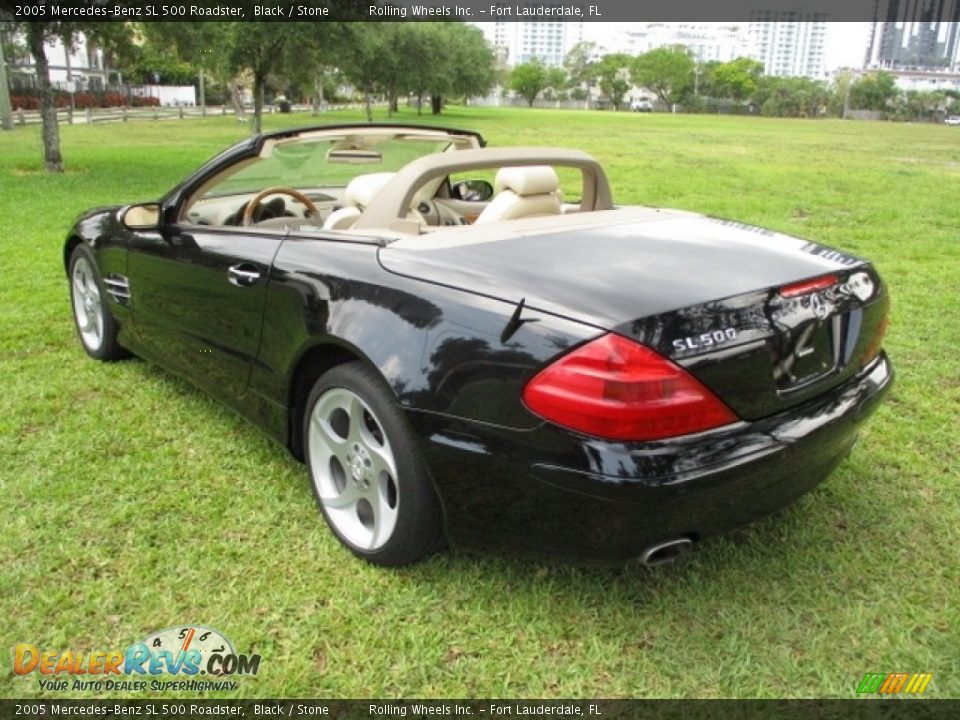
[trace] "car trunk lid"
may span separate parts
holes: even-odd
[[[685,367],[746,419],[761,417],[806,400],[845,380],[858,368],[886,316],[886,295],[877,276],[865,261],[817,244],[748,225],[676,212],[627,209],[588,214],[568,220],[542,219],[542,229],[527,220],[508,236],[490,239],[507,224],[491,227],[477,226],[397,243],[380,250],[380,262],[388,271],[513,302],[523,299],[528,310],[552,313],[624,335],[655,349]],[[796,286],[801,282],[827,278],[817,286]]]

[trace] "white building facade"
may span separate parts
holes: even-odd
[[[802,76],[814,79],[826,78],[825,47],[827,28],[825,13],[766,11],[751,11],[748,31],[755,48],[753,58],[763,63],[766,75],[785,76]]]
[[[656,48],[681,45],[689,49],[699,62],[728,62],[739,57],[753,57],[755,50],[745,24],[698,22],[694,23],[644,23],[640,26],[613,33],[609,38],[598,43],[597,54],[620,53],[636,56]]]
[[[531,61],[535,58],[550,66],[561,66],[566,55],[575,45],[583,40],[583,22],[495,22],[493,23],[478,23],[500,60],[511,67]]]
[[[108,83],[110,74],[115,72],[105,67],[104,53],[81,34],[72,48],[68,48],[58,39],[46,44],[45,53],[48,63],[51,82],[54,87],[65,90],[70,86],[78,92],[103,90]],[[6,58],[10,69],[10,83],[29,86],[34,84],[35,72],[32,56],[26,51],[16,57]]]
[[[906,91],[928,92],[947,91],[960,92],[960,72],[952,71],[897,70],[886,70],[894,79],[896,86],[900,89]]]

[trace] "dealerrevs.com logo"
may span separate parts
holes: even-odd
[[[79,650],[42,648],[35,644],[21,643],[15,646],[13,668],[15,675],[36,677],[42,691],[65,691],[118,692],[154,690],[236,690],[238,683],[233,677],[257,675],[261,659],[261,655],[237,653],[231,641],[223,633],[197,624],[160,630],[122,650]],[[175,680],[164,679],[171,676],[180,678]]]

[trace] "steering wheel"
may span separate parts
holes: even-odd
[[[275,194],[284,194],[292,197],[305,206],[308,213],[315,216],[319,214],[319,211],[315,204],[306,196],[302,193],[291,188],[282,187],[278,186],[265,189],[259,193],[247,203],[243,213],[242,226],[252,226],[254,223],[254,213],[264,199],[269,196]]]

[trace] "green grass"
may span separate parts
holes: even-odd
[[[5,386],[0,394],[0,521],[7,537],[0,573],[0,648],[28,641],[47,647],[121,649],[157,629],[185,623],[209,624],[230,636],[239,650],[263,655],[260,675],[240,681],[240,696],[690,697],[850,696],[865,671],[935,672],[927,696],[960,698],[960,476],[960,375],[955,351],[960,345],[960,130],[943,126],[744,118],[450,108],[437,122],[480,130],[494,146],[520,144],[570,146],[590,151],[607,166],[617,202],[678,207],[731,217],[814,239],[873,258],[890,285],[894,303],[887,347],[900,374],[893,395],[868,425],[856,450],[822,487],[776,517],[701,545],[688,562],[652,571],[637,567],[599,569],[451,552],[402,572],[379,570],[353,559],[334,542],[315,509],[303,468],[251,426],[178,379],[139,360],[106,365],[89,360],[74,337],[60,252],[64,234],[77,213],[94,205],[154,198],[246,130],[230,118],[62,128],[67,173],[53,177],[41,173],[39,133],[35,128],[0,134],[0,372]],[[37,696],[36,677],[16,678],[0,652],[0,696]],[[312,122],[308,116],[269,116],[266,127]],[[330,121],[358,118],[350,113],[327,116]]]

